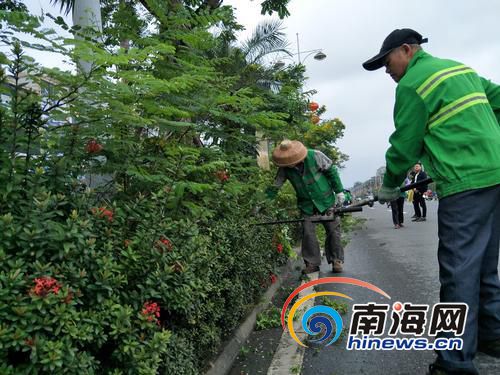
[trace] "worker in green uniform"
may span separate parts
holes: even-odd
[[[429,175],[435,180],[440,199],[438,213],[440,301],[444,303],[464,303],[469,306],[461,350],[437,350],[437,359],[430,367],[431,374],[478,374],[472,361],[477,350],[500,358],[500,284],[498,273],[500,222],[500,87],[481,77],[470,67],[455,61],[437,58],[423,51],[420,45],[428,41],[412,29],[396,29],[384,40],[380,53],[362,65],[369,71],[383,67],[397,84],[394,114],[395,130],[389,140],[391,145],[386,154],[386,173],[378,197],[381,202],[398,199],[399,187],[409,168],[419,160],[426,166]],[[440,332],[441,337],[453,337],[452,332]]]
[[[276,195],[279,188],[289,179],[296,192],[298,207],[304,216],[302,243],[302,255],[306,266],[302,273],[318,272],[321,263],[320,250],[314,223],[307,219],[314,215],[332,215],[336,204],[341,206],[344,200],[343,187],[336,168],[331,160],[323,153],[317,150],[307,149],[301,142],[285,140],[273,151],[272,160],[279,167],[274,186],[267,189],[268,197],[272,198]],[[343,271],[344,251],[341,242],[340,218],[336,215],[335,220],[322,222],[326,230],[325,253],[328,263],[332,264],[332,272],[339,273]]]

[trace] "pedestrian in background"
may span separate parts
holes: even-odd
[[[409,185],[414,182],[413,181],[415,175],[412,169],[408,174],[405,180],[405,186]],[[407,193],[407,198],[408,202],[412,204],[413,207],[413,204],[414,194],[413,190],[408,190]],[[415,210],[414,208],[414,214],[411,218],[413,219],[417,217]]]
[[[389,139],[391,146],[386,153],[386,172],[378,197],[381,202],[395,200],[399,195],[399,186],[408,168],[419,159],[423,162],[435,182],[439,200],[438,214],[440,301],[444,303],[465,303],[469,307],[460,349],[437,351],[437,359],[429,368],[431,374],[478,374],[473,362],[476,350],[500,358],[500,282],[498,274],[500,224],[500,87],[481,77],[471,68],[458,62],[434,57],[422,50],[421,44],[428,41],[412,29],[397,29],[390,33],[383,42],[380,53],[363,64],[365,69],[374,70],[385,66],[387,72],[397,84],[394,114],[395,130]],[[453,332],[439,332],[439,337],[454,337]]]
[[[420,222],[422,221],[426,221],[426,217],[427,209],[424,194],[428,190],[428,185],[423,185],[414,189],[413,198],[413,204],[415,212],[415,217],[412,221]],[[427,174],[422,170],[422,163],[416,163],[414,167],[415,177],[414,175],[413,184],[424,180],[428,178]]]
[[[391,201],[390,203],[392,214],[392,218],[394,226],[394,229],[399,229],[404,226],[404,204],[405,196],[406,196],[405,192],[401,192],[399,197],[395,200]]]

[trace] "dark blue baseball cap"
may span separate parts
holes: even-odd
[[[404,44],[420,44],[425,43],[429,40],[427,38],[423,38],[421,34],[420,34],[414,30],[406,28],[401,29],[397,29],[393,31],[386,37],[378,54],[372,58],[363,63],[363,67],[367,70],[371,71],[376,70],[380,68],[384,65],[384,60],[387,55],[393,50],[398,47]]]

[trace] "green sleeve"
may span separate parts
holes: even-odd
[[[421,158],[423,151],[423,141],[428,120],[428,112],[425,104],[414,89],[404,86],[398,86],[396,93],[396,100],[394,112],[395,132],[389,137],[390,147],[386,153],[386,171],[383,182],[384,186],[391,188],[399,187],[406,175],[408,169]]]
[[[491,107],[493,110],[499,124],[500,124],[500,86],[493,83],[491,81],[481,77],[480,78],[483,86],[489,102]]]
[[[339,193],[343,191],[344,189],[342,184],[337,170],[335,166],[332,164],[328,169],[324,171],[325,176],[326,176],[329,181],[330,185],[334,191],[335,193]]]

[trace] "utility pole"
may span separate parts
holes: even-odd
[[[100,4],[100,0],[75,0],[72,13],[73,25],[77,25],[82,27],[82,29],[90,27],[99,32],[102,32],[102,24]],[[91,70],[92,62],[86,61],[79,61],[78,64],[83,73],[87,73]]]
[[[299,33],[296,33],[297,45],[297,51],[298,63],[301,64],[300,53],[299,37]]]

